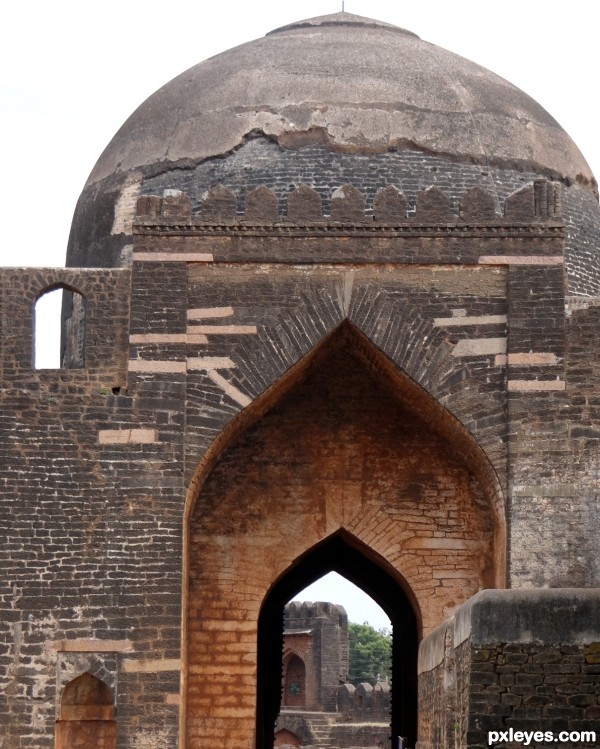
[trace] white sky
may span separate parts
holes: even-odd
[[[324,576],[295,596],[293,600],[304,601],[329,601],[336,604],[342,604],[345,608],[350,622],[362,624],[366,622],[378,630],[384,629],[391,630],[391,623],[386,613],[363,591],[338,573],[332,572]]]
[[[0,266],[63,266],[70,223],[76,200],[98,156],[125,119],[149,95],[180,72],[206,58],[293,21],[341,10],[341,0],[305,0],[300,3],[269,0],[225,0],[213,4],[190,0],[18,0],[4,3],[0,25]],[[559,122],[579,146],[595,173],[600,175],[600,138],[598,134],[598,65],[597,61],[599,4],[593,0],[426,0],[346,0],[345,11],[376,18],[407,28],[425,40],[447,48],[500,74],[540,102]],[[369,612],[356,619],[380,626]]]

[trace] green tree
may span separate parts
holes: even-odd
[[[367,681],[374,685],[378,675],[382,678],[386,677],[391,678],[392,635],[385,629],[376,630],[367,623],[361,624],[349,623],[349,681],[356,685],[361,682]]]

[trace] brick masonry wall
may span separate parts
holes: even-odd
[[[180,647],[182,481],[177,478],[178,495],[171,492],[177,457],[166,444],[158,445],[162,409],[154,410],[152,428],[148,430],[145,412],[135,410],[133,394],[126,394],[130,270],[5,269],[1,279],[1,353],[2,389],[0,393],[0,522],[2,529],[0,592],[0,744],[8,749],[52,747],[62,690],[69,681],[87,670],[111,688],[118,706],[118,747],[161,746],[159,738],[176,740],[179,681],[179,659]],[[40,293],[58,283],[81,291],[86,305],[85,368],[79,369],[33,370],[34,303]]]
[[[600,578],[600,557],[598,553],[598,536],[600,485],[600,350],[597,333],[600,322],[600,299],[591,299],[581,303],[570,297],[566,299],[565,340],[565,390],[542,394],[512,393],[509,397],[509,413],[512,435],[510,443],[511,483],[511,566],[512,584],[516,587],[544,586],[559,587],[574,585],[596,587]],[[550,548],[552,552],[552,564],[544,569]]]
[[[268,185],[277,195],[280,215],[285,215],[288,193],[300,184],[310,185],[319,192],[328,215],[332,193],[344,184],[353,184],[366,195],[367,210],[371,211],[375,194],[382,185],[394,185],[407,196],[409,211],[414,212],[417,193],[434,184],[448,194],[455,211],[462,195],[473,187],[480,187],[495,196],[495,206],[498,213],[508,195],[534,179],[543,178],[554,179],[553,175],[475,165],[406,149],[381,154],[341,153],[332,151],[320,144],[296,149],[285,149],[262,137],[255,137],[225,158],[209,159],[189,169],[178,169],[144,176],[140,189],[143,194],[161,195],[165,189],[179,189],[189,194],[196,209],[205,190],[223,183],[234,191],[239,212],[243,211],[247,193],[259,185]],[[600,293],[600,258],[597,251],[600,240],[600,230],[598,201],[592,193],[576,184],[564,184],[563,211],[567,230],[566,263],[569,293],[593,297]],[[122,245],[131,241],[127,234],[115,234],[114,207],[119,195],[130,189],[129,184],[121,185],[114,176],[102,183],[89,188],[89,195],[83,194],[81,203],[86,209],[75,219],[80,238],[79,246],[69,248],[69,264],[91,266],[119,265]],[[133,212],[128,218],[130,224],[133,219]],[[106,218],[111,220],[112,232]],[[89,203],[93,197],[97,205]]]
[[[434,184],[449,195],[452,207],[456,211],[461,196],[474,187],[481,187],[496,196],[496,210],[500,213],[504,201],[509,194],[531,181],[547,175],[461,163],[406,149],[383,154],[354,154],[336,153],[321,145],[285,150],[261,137],[250,141],[228,158],[207,160],[193,169],[168,172],[144,179],[141,193],[159,195],[167,188],[181,189],[192,197],[193,205],[197,208],[203,193],[212,186],[222,183],[233,189],[237,199],[238,211],[243,211],[247,193],[260,185],[268,185],[278,195],[280,215],[285,215],[287,194],[301,183],[315,188],[321,197],[325,212],[329,214],[331,196],[336,187],[350,182],[365,194],[367,209],[371,210],[376,192],[383,185],[394,185],[407,196],[409,212],[415,212],[416,194]],[[590,192],[575,185],[563,186],[563,210],[568,236],[565,251],[569,291],[573,294],[596,295],[600,294],[600,262],[597,251],[600,240],[598,201]]]
[[[118,707],[118,748],[140,745],[153,749],[177,742],[181,660],[181,603],[196,624],[213,616],[182,583],[182,566],[210,561],[206,596],[218,582],[228,588],[231,630],[223,629],[223,608],[215,609],[215,650],[190,693],[195,718],[217,701],[223,714],[202,732],[207,741],[231,734],[248,743],[253,729],[255,615],[272,578],[264,570],[238,591],[226,572],[247,561],[252,570],[251,545],[229,567],[188,520],[204,483],[215,493],[205,521],[243,541],[254,523],[284,522],[273,497],[256,488],[255,496],[274,504],[273,517],[231,482],[246,475],[238,465],[224,481],[230,493],[223,501],[216,487],[224,448],[249,450],[266,413],[311,376],[322,394],[342,374],[311,368],[337,339],[357,380],[338,385],[333,415],[349,412],[365,435],[387,414],[395,413],[409,438],[409,454],[392,438],[389,423],[381,425],[385,449],[369,452],[373,475],[361,485],[345,479],[360,465],[343,441],[317,456],[334,501],[295,509],[284,528],[296,538],[277,562],[283,567],[315,541],[352,520],[355,534],[410,578],[428,632],[479,586],[505,584],[505,522],[511,527],[508,570],[513,585],[592,585],[598,582],[598,544],[594,521],[598,504],[598,299],[594,297],[595,262],[575,253],[568,217],[569,284],[575,264],[582,273],[576,295],[564,296],[561,223],[531,219],[535,226],[467,233],[453,226],[466,182],[448,190],[455,218],[422,234],[353,231],[322,233],[184,232],[169,224],[163,233],[142,227],[136,235],[131,269],[4,270],[0,284],[2,410],[0,419],[2,547],[0,736],[9,747],[50,748],[61,689],[86,669],[110,685]],[[81,291],[86,301],[85,368],[75,370],[33,371],[33,305],[40,292],[61,283]],[[225,702],[221,655],[228,652],[243,702]],[[343,398],[344,389],[367,396],[373,419],[366,425],[355,396]],[[422,182],[402,184],[413,207],[418,188],[432,184],[423,175]],[[288,464],[307,481],[311,472],[291,454]],[[299,488],[282,480],[278,486],[290,502]],[[328,212],[332,191],[314,177]],[[376,514],[357,516],[362,501],[375,502]],[[236,496],[249,515],[243,518],[228,509]],[[388,541],[403,522],[406,545]],[[411,482],[408,454],[423,473]],[[367,214],[371,209],[378,176],[367,192]],[[522,267],[513,260],[524,256],[541,266]],[[389,508],[372,498],[391,496]],[[244,520],[240,528],[230,528],[232,517]],[[276,546],[281,533],[264,538]],[[297,434],[281,433],[293,445]],[[322,410],[325,425],[333,416]]]
[[[483,592],[459,609],[454,618],[421,644],[419,686],[419,749],[430,747],[471,747],[479,749],[489,745],[487,731],[525,731],[529,732],[594,731],[600,736],[600,640],[598,626],[599,601],[597,591],[566,590]],[[532,630],[532,625],[541,615],[545,617],[544,624]],[[556,743],[560,746],[582,746],[580,741]],[[518,742],[499,741],[502,746],[519,746]]]

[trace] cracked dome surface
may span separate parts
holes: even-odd
[[[317,142],[336,152],[367,154],[410,150],[466,164],[536,173],[593,191],[595,184],[591,171],[575,144],[555,120],[529,96],[493,73],[457,55],[426,42],[404,29],[346,13],[337,13],[291,24],[198,64],[172,80],[145,101],[122,126],[96,163],[78,205],[70,240],[69,263],[91,264],[90,253],[102,243],[114,243],[131,216],[117,215],[135,191],[131,186],[169,170],[191,168],[209,159],[226,157],[252,138],[261,135],[285,149],[298,149]]]

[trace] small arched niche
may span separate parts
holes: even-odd
[[[284,656],[284,667],[283,690],[282,703],[288,707],[303,708],[306,706],[306,666],[304,660],[292,652]]]
[[[85,331],[85,299],[78,290],[60,283],[42,291],[36,299],[34,314],[34,369],[75,369],[84,367]]]
[[[65,686],[61,698],[59,718],[56,724],[56,749],[73,749],[73,747],[85,747],[85,749],[116,749],[116,724],[114,717],[113,695],[109,687],[103,681],[87,672],[75,678]]]
[[[276,732],[275,736],[274,747],[301,747],[301,741],[299,737],[288,729],[281,729]]]

